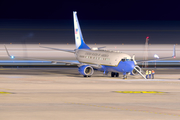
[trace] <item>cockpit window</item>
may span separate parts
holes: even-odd
[[[126,59],[122,59],[123,63],[125,60]]]
[[[133,59],[126,59],[126,61],[133,61]]]
[[[122,59],[123,63],[125,61],[133,61],[133,59]]]

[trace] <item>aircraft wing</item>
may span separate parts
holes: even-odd
[[[79,65],[82,63],[77,62],[79,61],[75,62],[67,61],[56,60],[42,59],[33,58],[27,57],[17,57],[10,55],[10,54],[7,49],[5,45],[4,46],[8,56],[12,59],[16,58],[30,60],[38,60],[47,61],[51,61],[52,64],[59,63],[72,64]]]
[[[157,61],[167,59],[177,58],[175,57],[164,57],[162,58],[155,59],[143,60],[138,60],[135,62],[139,63],[152,61]]]
[[[64,63],[68,65],[74,64],[75,65],[81,66],[84,65],[89,65],[93,67],[94,68],[101,68],[101,65],[93,64],[80,63],[79,61],[72,61],[74,62],[70,61],[65,61],[61,60],[63,61],[59,60],[55,60],[43,59],[32,58],[26,57],[17,57],[11,56],[7,49],[5,45],[4,46],[8,56],[12,59],[16,58],[30,60],[36,60],[49,61],[53,64],[60,63]]]
[[[53,64],[60,63],[64,63],[68,65],[69,64],[74,64],[79,66],[79,67],[83,65],[88,65],[92,67],[97,69],[101,68],[101,65],[93,64],[91,64],[81,63],[77,61],[78,62],[72,62],[57,60],[50,60],[52,63]],[[41,47],[50,49],[55,50],[68,52],[75,53],[75,50],[69,50],[54,48],[42,46],[39,47]],[[102,46],[104,47],[99,47],[98,49],[104,48],[107,46]],[[49,61],[49,60],[45,60],[48,61]],[[37,59],[36,58],[36,60],[37,60]]]
[[[169,59],[176,58],[176,53],[175,46],[174,44],[173,51],[173,56],[167,57],[165,57],[159,58],[157,55],[153,57],[157,58],[156,59],[142,60],[135,61],[138,63],[144,62],[155,61],[166,59]]]
[[[79,67],[83,65],[88,65],[96,69],[99,69],[103,66],[96,64],[91,64],[81,63],[78,61],[74,62],[76,61],[73,62],[67,61],[56,60],[51,61],[52,64],[61,63],[66,63],[64,64],[69,65],[73,64],[78,66]]]
[[[69,65],[73,64],[78,66],[87,65],[92,66],[92,67],[97,69],[102,67],[100,66],[102,65],[92,64],[81,63],[78,61],[73,61],[73,62],[68,60],[68,61],[59,60],[55,60],[43,59],[32,58],[26,57],[19,57],[11,56],[7,49],[5,45],[4,46],[8,56],[12,59],[16,58],[30,60],[36,60],[49,61],[53,64],[60,63],[66,63],[64,64]]]
[[[75,50],[67,50],[63,49],[53,48],[44,46],[40,46],[38,47],[46,48],[54,50],[63,51],[68,52],[75,53]]]
[[[59,60],[48,60],[51,61],[52,64],[61,63],[65,63],[67,65],[72,65],[70,64],[79,65],[82,64],[78,61],[72,61],[74,62],[70,61],[65,61],[61,60],[63,61]]]

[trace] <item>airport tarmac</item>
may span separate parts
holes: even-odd
[[[78,74],[78,68],[71,68],[66,68],[0,68],[0,119],[5,120],[51,120],[49,119],[58,120],[62,119],[65,120],[119,120],[138,120],[142,119],[147,120],[180,120],[180,69],[156,69],[156,79],[143,80],[141,76],[128,76],[128,80],[123,80],[121,76],[118,78],[111,78],[110,75],[106,76],[99,72],[97,72],[91,77],[85,78]]]

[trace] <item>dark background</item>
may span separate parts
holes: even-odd
[[[176,44],[180,43],[180,11],[179,2],[168,1],[138,0],[103,1],[86,1],[88,0],[80,1],[52,1],[54,0],[48,1],[18,0],[14,1],[10,0],[0,0],[0,43],[48,43],[74,43],[73,20],[73,11],[77,11],[79,20],[83,34],[86,43],[116,44],[145,44],[145,38],[149,35],[151,44]]]

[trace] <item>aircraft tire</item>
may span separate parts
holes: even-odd
[[[111,72],[111,77],[114,77],[115,73],[113,72]]]
[[[116,77],[119,77],[119,73],[115,73]]]
[[[84,77],[87,77],[87,75],[84,75]]]
[[[127,76],[125,75],[124,74],[123,79],[127,79]]]

